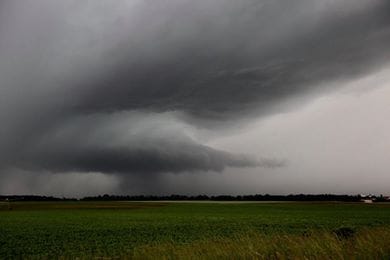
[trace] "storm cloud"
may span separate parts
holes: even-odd
[[[267,1],[237,0],[191,1],[187,0],[153,1],[67,1],[31,0],[20,2],[5,0],[0,3],[0,145],[0,176],[16,169],[36,173],[97,173],[122,175],[153,176],[161,173],[222,172],[227,168],[275,168],[288,166],[289,158],[268,153],[238,153],[233,149],[225,150],[212,146],[213,139],[230,131],[236,131],[255,120],[298,109],[316,97],[337,91],[347,82],[363,77],[386,66],[390,57],[390,2],[385,0],[327,0]]]
[[[270,159],[258,159],[243,155],[236,155],[214,149],[198,143],[187,135],[184,135],[186,126],[176,123],[171,115],[148,115],[133,113],[124,113],[109,117],[101,115],[77,118],[58,128],[31,143],[21,151],[12,166],[28,170],[64,172],[90,172],[148,174],[163,172],[169,172],[176,173],[186,171],[221,171],[226,167],[254,167],[258,166],[269,167],[275,167],[282,166],[284,162]]]

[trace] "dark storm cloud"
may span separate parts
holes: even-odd
[[[112,116],[93,116],[76,118],[61,126],[33,142],[19,153],[12,166],[35,171],[78,172],[132,173],[136,174],[166,172],[222,171],[226,167],[279,167],[284,165],[284,161],[243,155],[238,155],[214,149],[197,143],[186,134],[185,125],[176,122],[169,114],[147,115],[136,113],[123,113]]]
[[[221,171],[226,167],[253,167],[260,166],[273,167],[282,166],[282,163],[270,160],[262,163],[246,156],[240,156],[217,150],[202,145],[187,143],[177,143],[160,141],[154,140],[153,147],[148,146],[132,147],[106,147],[92,146],[88,147],[75,145],[68,147],[65,145],[48,147],[43,150],[35,150],[31,153],[23,154],[21,159],[16,165],[21,168],[36,171],[48,170],[58,172],[93,172],[116,173],[134,173],[132,174],[147,173],[170,172],[176,173],[180,172],[213,171]]]
[[[66,120],[61,124],[48,130],[44,134],[29,142],[27,146],[19,147],[18,153],[8,160],[7,164],[11,168],[18,168],[22,170],[37,172],[99,172],[119,174],[149,174],[167,172],[175,173],[186,172],[213,171],[219,172],[228,167],[264,167],[268,168],[284,166],[284,162],[280,160],[233,154],[215,149],[198,143],[186,134],[186,126],[177,122],[170,114],[159,114],[153,115],[136,112],[138,113],[121,113],[114,115],[98,115],[83,117],[78,117]]]
[[[357,77],[383,65],[389,58],[390,26],[389,2],[384,0],[336,1],[332,0],[266,1],[118,1],[106,2],[50,1],[42,0],[21,2],[3,1],[0,5],[0,119],[3,126],[0,133],[0,168],[19,168],[36,171],[43,170],[56,172],[89,171],[112,173],[139,173],[209,171],[221,171],[226,167],[283,166],[277,161],[262,159],[258,160],[209,147],[195,138],[190,138],[187,128],[181,127],[159,131],[184,119],[188,128],[207,127],[202,120],[220,122],[251,118],[251,113],[264,115],[281,111],[279,104],[293,97],[317,91],[324,82]],[[124,116],[118,121],[109,119],[122,111],[134,111],[147,120]],[[133,131],[135,126],[143,126],[134,135],[119,141],[118,137]],[[165,112],[177,113],[171,118],[165,118]],[[89,119],[103,116],[104,120],[97,122]],[[62,131],[71,128],[71,134]]]
[[[237,117],[254,110],[269,113],[271,109],[278,110],[277,103],[300,93],[318,90],[322,82],[355,77],[381,65],[389,60],[390,20],[388,1],[374,1],[370,4],[366,1],[322,1],[297,1],[286,3],[286,1],[250,1],[236,2],[222,1],[228,3],[228,7],[221,6],[221,10],[213,9],[208,10],[202,9],[202,4],[179,4],[175,2],[176,10],[168,3],[161,3],[145,7],[144,13],[145,17],[142,28],[147,32],[133,43],[131,34],[117,49],[121,54],[113,53],[115,57],[121,56],[96,80],[86,83],[91,89],[76,107],[83,112],[110,111],[134,109],[144,109],[157,112],[175,110],[183,111],[193,117],[198,118],[226,119]],[[147,20],[159,11],[163,12],[162,17],[157,18],[158,26],[153,23],[149,26]]]

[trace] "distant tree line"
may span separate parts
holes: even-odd
[[[8,196],[0,196],[0,200],[5,201],[5,200],[14,201],[89,201],[329,201],[352,202],[358,202],[367,199],[379,202],[386,202],[390,201],[388,197],[371,195],[367,196],[357,195],[345,195],[323,194],[314,195],[312,194],[301,194],[279,195],[260,194],[252,195],[237,195],[239,196],[225,195],[210,196],[206,195],[172,195],[166,196],[144,195],[112,195],[104,194],[104,195],[84,197],[80,199],[70,198],[60,198],[49,196],[42,196],[26,195],[22,196],[18,195]]]
[[[332,201],[355,202],[361,201],[362,197],[359,195],[338,195],[328,194],[312,195],[308,194],[288,195],[271,195],[267,194],[263,195],[262,194],[250,195],[240,195],[236,196],[228,195],[219,195],[215,196],[201,195],[192,196],[182,195],[156,196],[146,196],[142,195],[136,196],[128,196],[108,195],[106,194],[102,196],[86,197],[80,200],[89,201],[95,200],[102,201],[120,201],[124,200],[133,201],[161,201],[165,200],[170,201]]]
[[[51,196],[47,196],[29,195],[0,195],[0,201],[76,201],[79,199],[71,198],[60,198]]]

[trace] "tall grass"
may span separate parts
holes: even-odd
[[[183,244],[169,243],[144,246],[135,248],[132,255],[124,256],[124,258],[141,259],[240,259],[390,259],[390,228],[376,228],[374,229],[364,229],[348,237],[341,237],[330,231],[314,231],[299,235],[293,234],[282,234],[266,235],[259,233],[242,234],[230,239],[225,238],[193,242],[188,244]]]

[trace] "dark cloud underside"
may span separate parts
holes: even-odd
[[[194,117],[210,117],[214,119],[227,119],[255,110],[268,114],[271,107],[275,110],[275,104],[299,93],[314,91],[324,82],[340,79],[346,79],[363,74],[389,60],[388,43],[390,39],[390,16],[388,11],[390,6],[387,1],[375,1],[372,5],[356,10],[353,7],[364,2],[355,3],[342,1],[337,5],[340,10],[324,7],[324,14],[315,9],[318,1],[296,1],[287,5],[285,1],[259,2],[245,1],[241,4],[234,4],[223,14],[215,10],[196,13],[185,17],[182,13],[189,13],[190,4],[167,13],[163,24],[151,30],[145,20],[144,30],[154,32],[144,35],[143,39],[127,48],[126,41],[118,48],[121,56],[95,81],[87,83],[93,91],[87,93],[76,106],[80,112],[113,111],[119,110],[144,109],[157,112],[175,110],[183,111]],[[157,3],[157,7],[147,7],[144,13],[151,15],[160,7]],[[132,40],[130,33],[128,41]]]

